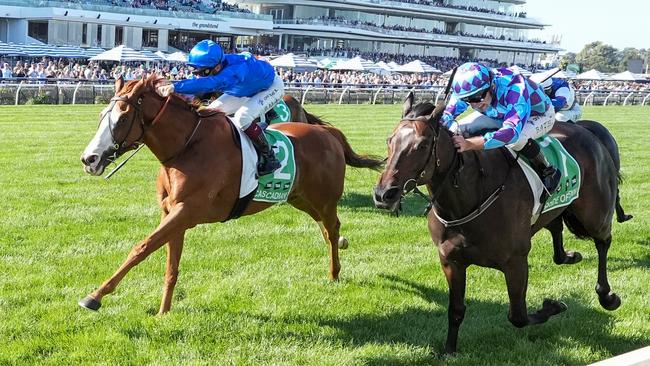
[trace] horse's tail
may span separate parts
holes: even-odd
[[[310,124],[325,126],[332,126],[329,122],[322,120],[321,117],[316,116],[308,112],[303,108],[304,113],[307,118],[307,123]]]
[[[369,155],[359,155],[353,150],[342,131],[332,126],[322,126],[325,128],[339,141],[344,150],[346,164],[358,168],[369,168],[375,170],[380,170],[383,164],[383,160],[377,157]]]
[[[622,185],[623,178],[620,172],[620,155],[617,142],[607,128],[597,121],[583,120],[576,123],[588,130],[597,137],[597,138],[604,146],[609,153],[616,169],[618,182]],[[617,188],[615,209],[616,207],[617,221],[620,222],[624,222],[632,218],[632,215],[626,215],[620,203],[620,196],[618,188]]]

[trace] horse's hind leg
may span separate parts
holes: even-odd
[[[187,211],[182,208],[173,211],[163,219],[157,229],[144,240],[132,248],[127,258],[114,274],[97,289],[83,299],[79,301],[79,305],[91,310],[98,310],[101,305],[101,301],[104,296],[113,292],[119,283],[131,269],[148,257],[152,253],[172,238],[185,231],[190,226],[187,221]]]
[[[621,301],[620,297],[611,291],[607,275],[607,258],[608,250],[611,244],[611,235],[608,235],[606,239],[594,239],[598,253],[598,276],[596,288],[596,291],[598,295],[601,306],[609,311],[617,309],[621,305]]]
[[[563,223],[562,218],[563,217],[559,216],[551,221],[546,227],[550,232],[552,236],[553,243],[554,255],[553,259],[556,264],[574,264],[580,262],[582,259],[582,255],[578,252],[570,251],[566,252],[563,245]]]
[[[620,195],[617,189],[615,208],[616,208],[616,210],[617,222],[621,223],[629,220],[633,218],[633,215],[626,214],[620,203]]]
[[[513,257],[502,270],[504,271],[507,286],[510,303],[508,318],[511,323],[517,327],[523,327],[529,325],[540,324],[545,322],[552,316],[561,313],[567,309],[566,305],[556,300],[545,299],[542,308],[536,312],[531,314],[527,313],[526,297],[528,274],[528,265],[526,256],[520,256],[518,257]]]
[[[338,219],[336,211],[336,205],[334,205],[333,214],[331,213],[332,209],[326,210],[327,209],[316,210],[311,203],[302,198],[298,198],[291,201],[290,203],[295,207],[309,214],[318,224],[324,239],[329,248],[330,266],[328,277],[332,280],[338,280],[338,276],[340,271],[340,264],[338,252],[340,222]],[[341,237],[343,243],[344,243],[347,248],[347,239]]]

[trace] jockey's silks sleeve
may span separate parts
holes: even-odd
[[[443,113],[441,120],[441,124],[450,129],[457,116],[461,114],[467,110],[469,105],[465,102],[459,99],[454,95],[452,95]]]
[[[217,91],[222,91],[231,87],[243,80],[241,70],[243,65],[240,64],[236,67],[223,68],[217,75],[197,78],[183,80],[174,82],[174,91],[178,93],[187,94],[194,94],[209,93]]]
[[[269,89],[275,78],[275,71],[271,65],[267,62],[262,60],[258,60],[246,51],[239,54],[227,54],[223,63],[221,71],[216,75],[195,79],[191,79],[175,82],[175,92],[188,94],[209,93],[218,91],[230,95],[240,97],[251,97],[264,90]]]

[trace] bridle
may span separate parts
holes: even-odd
[[[430,164],[431,160],[435,160],[435,165],[429,176],[433,177],[441,165],[439,156],[437,149],[439,132],[427,121],[426,126],[432,130],[432,143],[427,155],[427,159],[422,167],[416,175],[417,178],[412,178],[406,181],[402,187],[402,196],[414,190],[426,199],[429,203],[427,210],[431,209],[442,192],[450,177],[458,171],[463,164],[462,160],[462,156],[455,148],[453,158],[448,169],[443,178],[430,198],[417,190],[417,182],[427,176],[427,168]],[[441,217],[434,208],[433,212],[437,219],[446,227],[458,226],[470,222],[479,216],[497,200],[500,195],[505,189],[505,184],[510,174],[513,164],[509,164],[509,168],[503,183],[498,187],[481,203],[471,212],[462,218],[454,220],[447,220]],[[422,117],[401,119],[403,121],[422,121]],[[406,187],[410,182],[413,182],[413,188]]]
[[[439,132],[432,126],[430,122],[425,121],[426,128],[431,130],[432,140],[427,154],[427,158],[422,167],[415,176],[417,178],[411,178],[406,181],[401,188],[402,196],[407,194],[417,189],[417,182],[428,176],[433,176],[440,167],[441,163],[437,149],[438,136]],[[455,149],[453,158],[446,173],[438,187],[429,200],[430,203],[435,202],[441,193],[444,186],[453,172],[457,170],[459,160],[459,154]],[[400,123],[405,121],[412,122],[423,121],[424,116],[419,117],[405,118],[404,117]],[[432,161],[435,161],[435,165],[429,174],[427,174],[427,169]],[[408,185],[412,183],[412,187]]]
[[[136,103],[132,103],[126,96],[116,96],[111,98],[110,103],[105,113],[102,115],[100,120],[103,120],[108,113],[108,127],[112,142],[112,148],[113,152],[110,157],[112,161],[130,148],[137,148],[142,142],[142,140],[146,131],[146,127],[143,119],[141,106],[143,98],[139,97]],[[135,112],[128,129],[122,141],[118,143],[115,136],[115,126],[117,122],[112,120],[111,113],[115,105],[119,101],[124,102],[135,109]],[[128,137],[129,137],[138,117],[140,114],[139,122],[141,126],[141,134],[133,143],[127,144]]]
[[[112,141],[112,148],[113,152],[109,158],[112,162],[129,149],[138,149],[143,144],[143,140],[148,128],[155,124],[164,112],[168,103],[173,97],[172,95],[165,97],[165,102],[149,124],[145,123],[142,111],[142,97],[140,97],[134,102],[126,96],[116,96],[112,98],[107,110],[108,116],[108,126]],[[112,120],[110,113],[118,101],[125,102],[136,110],[124,138],[119,144],[116,140],[114,130],[115,124]],[[159,161],[164,164],[174,159],[182,153],[189,145],[203,119],[199,118],[192,132],[187,139],[182,149],[178,152],[165,159]],[[127,140],[137,120],[140,124],[141,130],[141,135],[130,144],[127,144]],[[103,119],[106,114],[101,116],[103,121]]]

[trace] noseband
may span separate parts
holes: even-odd
[[[142,98],[138,98],[137,102],[133,103],[125,96],[114,96],[110,101],[107,112],[101,117],[102,121],[108,113],[108,127],[111,137],[112,143],[112,147],[114,151],[113,155],[116,158],[130,147],[137,148],[141,143],[146,130],[141,110]],[[119,143],[116,141],[114,128],[117,122],[114,122],[111,117],[111,113],[117,101],[124,102],[135,109],[135,113],[132,119],[126,134],[125,135],[123,140]],[[140,136],[131,144],[127,146],[127,140],[137,119],[138,115],[140,115],[139,121],[142,131]]]

